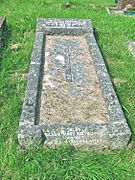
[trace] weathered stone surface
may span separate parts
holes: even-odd
[[[90,57],[88,46],[85,37],[79,36],[47,36],[46,40],[45,53],[45,61],[43,78],[42,85],[41,101],[40,114],[40,118],[39,123],[48,125],[51,124],[64,124],[97,123],[109,123],[109,119],[106,106],[104,101],[100,87],[91,56]]]
[[[37,120],[38,108],[38,104],[40,89],[40,83],[42,76],[42,68],[44,56],[44,52],[45,34],[43,33],[36,33],[35,38],[35,42],[32,53],[30,66],[28,80],[25,96],[24,102],[23,105],[22,112],[20,120],[20,126],[25,125],[33,125],[35,124]]]
[[[119,0],[118,3],[118,9],[124,9],[125,8],[127,4],[131,4],[134,8],[135,6],[135,0]]]
[[[18,139],[21,146],[27,146],[29,142],[34,144],[37,141],[49,145],[56,145],[60,144],[64,142],[69,142],[76,146],[88,146],[97,148],[101,149],[108,148],[113,149],[122,148],[126,146],[129,142],[131,135],[130,130],[128,126],[120,104],[115,92],[109,76],[101,53],[99,49],[93,33],[93,28],[90,20],[64,19],[44,19],[40,18],[42,19],[38,19],[37,26],[37,30],[35,38],[35,44],[33,50],[30,67],[27,87],[24,102],[21,116],[20,120],[19,127]],[[104,99],[109,117],[109,121],[100,123],[97,118],[97,123],[88,122],[86,123],[80,122],[82,123],[58,124],[47,124],[43,125],[39,123],[40,118],[39,113],[42,99],[41,98],[42,81],[43,75],[44,57],[46,61],[45,53],[46,41],[47,37],[54,35],[59,36],[57,43],[53,46],[50,45],[51,51],[48,53],[52,52],[56,59],[63,61],[63,56],[57,52],[59,51],[65,53],[68,48],[65,50],[61,49],[67,46],[68,42],[70,47],[73,45],[72,50],[74,55],[74,45],[78,50],[76,53],[80,54],[80,44],[78,44],[79,40],[78,41],[79,36],[83,36],[85,38],[93,63],[98,79],[98,81],[102,91],[102,95]],[[77,66],[78,72],[78,76],[71,71],[71,67],[69,56],[64,55],[64,59],[66,56],[67,58],[64,62],[65,69],[64,74],[66,82],[72,83],[75,78],[77,83],[83,82],[87,79],[82,76],[84,72],[81,70],[86,66]],[[53,67],[52,73],[59,69],[60,64],[56,64],[56,67]],[[70,41],[64,37],[69,35]],[[56,45],[61,46],[56,51]],[[75,38],[71,38],[71,36],[77,36],[75,41]],[[75,95],[79,93],[74,91]],[[49,59],[53,61],[54,63],[54,59]],[[63,43],[62,47],[60,43]],[[76,42],[76,45],[73,44]],[[67,53],[69,54],[69,50]]]
[[[91,21],[84,19],[65,19],[49,18],[40,18],[38,19],[37,20],[37,32],[43,32],[47,35],[76,35],[83,35],[88,32],[93,32],[92,26],[91,25]]]
[[[4,17],[0,17],[0,50],[2,48],[4,39],[3,34],[6,27],[6,18]]]
[[[44,134],[42,130],[37,127],[39,126],[29,126],[23,125],[25,126],[21,126],[19,127],[18,136],[19,144],[24,148],[29,148],[31,146],[38,146],[44,143],[45,139],[46,139]]]

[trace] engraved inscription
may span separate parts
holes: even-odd
[[[79,20],[81,21],[77,20],[48,20],[46,23],[46,27],[50,27],[61,28],[79,28],[80,27],[81,28],[86,26],[86,22]]]

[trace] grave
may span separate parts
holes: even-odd
[[[123,148],[128,144],[131,136],[131,133],[114,89],[107,71],[106,66],[94,36],[91,20],[85,19],[62,19],[38,18],[37,23],[34,48],[32,54],[29,73],[27,86],[19,125],[18,138],[19,144],[24,147],[31,145],[40,144],[48,145],[52,146],[59,145],[63,143],[70,143],[76,147],[84,146],[102,149],[106,148],[111,149]]]
[[[135,0],[118,0],[117,5],[117,7],[106,7],[107,12],[110,14],[114,14],[129,15],[135,15],[135,11],[133,9],[132,11],[127,9],[129,8],[126,6],[129,6],[133,8],[135,7]]]
[[[4,37],[3,38],[4,34],[3,36],[6,26],[6,18],[4,17],[0,17],[0,49],[1,49],[3,45]]]
[[[123,9],[127,6],[125,5],[131,4],[134,8],[135,6],[135,0],[119,0],[118,3],[118,4],[117,8],[119,9]]]

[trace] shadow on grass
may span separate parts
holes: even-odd
[[[95,29],[97,28],[93,28],[94,32],[94,35],[96,40],[101,53],[101,54],[103,57],[106,67],[108,71],[108,73],[110,77],[111,80],[112,78],[112,77],[110,73],[109,66],[103,52],[101,48],[100,47],[99,42],[98,44],[99,36],[99,32]],[[112,81],[110,82],[114,83]],[[113,84],[113,85],[114,85],[115,84]]]
[[[4,30],[2,38],[2,47],[0,49],[0,72],[1,70],[1,66],[3,57],[4,49],[7,49],[9,43],[9,39],[10,39],[12,33],[11,26],[6,24]]]

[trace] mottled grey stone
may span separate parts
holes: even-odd
[[[91,21],[87,19],[86,20],[78,19],[59,19],[39,18],[37,21],[37,26],[36,31],[35,42],[31,58],[30,68],[29,73],[27,86],[20,120],[19,127],[18,138],[20,145],[26,147],[30,144],[35,144],[37,141],[39,144],[43,143],[49,145],[56,145],[60,144],[64,142],[69,142],[75,146],[84,146],[84,145],[101,149],[107,148],[111,149],[124,148],[128,144],[131,137],[131,133],[127,123],[118,99],[112,84],[103,58],[93,33],[93,29]],[[45,35],[77,35],[84,35],[86,39],[96,72],[99,80],[100,86],[102,90],[103,97],[105,101],[109,116],[110,122],[106,124],[82,124],[64,125],[60,124],[54,125],[38,125],[38,115],[40,99],[40,93],[41,87],[40,83],[42,78],[42,71],[44,55]],[[51,54],[64,54],[66,67],[67,81],[72,81],[72,78],[74,78],[76,82],[83,81],[83,64],[73,64],[72,71],[71,72],[69,55],[66,48],[62,49],[67,45],[71,47],[78,48],[77,41],[60,40],[58,39],[57,45],[57,47],[51,45],[50,50]],[[52,60],[55,65],[57,65],[53,68],[58,68],[59,64],[55,63],[53,58]],[[78,73],[73,73],[77,70],[78,68]],[[53,69],[52,73],[55,73],[55,70]],[[77,51],[80,53],[80,50]],[[62,43],[58,43],[60,41]]]
[[[91,21],[90,21],[86,19],[64,19],[48,18],[38,18],[37,21],[37,29],[36,27],[37,32],[45,32],[46,35],[82,35],[86,33],[87,32],[93,32],[93,29],[91,25]]]
[[[129,126],[128,128],[127,123],[113,123],[109,125],[108,128],[109,132],[108,130],[108,139],[109,145],[108,145],[110,149],[119,149],[127,146],[128,143],[130,139],[129,140],[131,133],[128,131],[130,131]]]
[[[122,110],[118,99],[114,89],[108,73],[107,70],[106,66],[101,53],[97,44],[98,43],[93,42],[93,36],[91,35],[92,36],[87,35],[86,37],[89,47],[90,52],[95,66],[95,69],[97,73],[100,84],[102,90],[103,96],[105,100],[107,107],[111,122],[118,122],[116,121],[126,122],[126,120],[125,118]]]
[[[31,146],[38,146],[44,143],[45,139],[46,139],[44,134],[42,130],[37,127],[39,126],[34,125],[36,126],[29,126],[23,125],[25,126],[20,126],[18,132],[18,139],[19,143],[21,146],[21,147],[25,148],[29,148]]]

